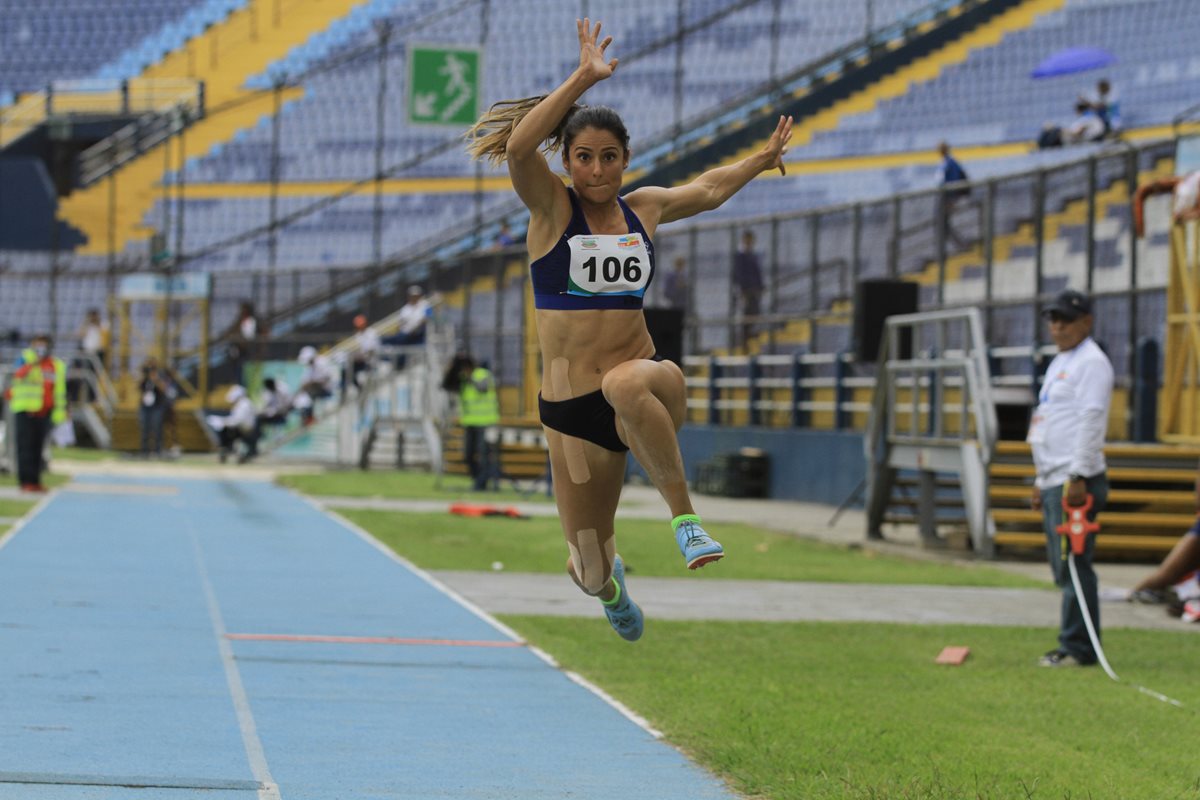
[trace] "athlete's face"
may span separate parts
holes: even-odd
[[[610,131],[589,127],[582,130],[575,136],[564,159],[564,163],[575,191],[583,198],[594,203],[612,202],[621,187],[624,169],[628,166],[628,156],[615,136]]]

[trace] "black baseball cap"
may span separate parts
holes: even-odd
[[[1092,313],[1092,302],[1090,297],[1076,290],[1068,289],[1058,294],[1053,303],[1042,310],[1042,317],[1048,317],[1054,315],[1060,316],[1068,321],[1074,321],[1079,318]]]

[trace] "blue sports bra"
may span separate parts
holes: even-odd
[[[572,216],[566,229],[550,252],[533,262],[530,267],[536,308],[555,310],[616,309],[642,309],[644,293],[652,280],[655,267],[653,246],[640,221],[625,202],[617,197],[629,229],[629,234],[591,234],[575,192],[569,187],[567,191],[572,207]]]

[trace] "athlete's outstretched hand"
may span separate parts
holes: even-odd
[[[778,168],[782,175],[786,175],[786,169],[782,159],[788,150],[787,146],[792,134],[793,117],[789,116],[781,116],[775,130],[764,147],[763,154],[768,158],[768,165],[764,171]]]
[[[598,82],[611,77],[617,66],[619,60],[614,58],[610,61],[605,61],[605,51],[614,38],[610,35],[600,41],[599,36],[601,28],[601,23],[597,21],[593,30],[589,19],[585,18],[581,21],[577,19],[577,29],[580,46],[580,70],[594,81]]]

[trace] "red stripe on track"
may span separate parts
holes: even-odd
[[[487,648],[517,648],[526,646],[525,642],[515,641],[430,639],[426,638],[370,637],[318,635],[260,634],[231,634],[226,634],[226,639],[244,641],[265,641],[354,644],[375,644],[421,646],[483,647]]]

